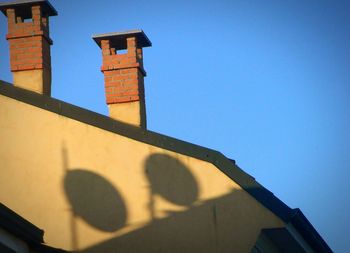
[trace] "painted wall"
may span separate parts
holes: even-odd
[[[249,195],[230,179],[210,163],[133,140],[0,95],[0,159],[1,163],[0,176],[0,201],[45,231],[45,241],[51,246],[88,253],[103,252],[191,252],[250,252],[258,237],[261,228],[279,227],[284,226],[283,222]]]

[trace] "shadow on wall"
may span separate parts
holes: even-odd
[[[64,188],[69,201],[72,207],[72,210],[75,216],[79,216],[89,224],[97,229],[108,232],[113,232],[125,226],[127,218],[127,210],[123,198],[112,184],[102,177],[95,173],[81,169],[75,169],[67,171],[64,181]]]
[[[155,220],[154,197],[157,194],[168,201],[180,206],[189,206],[197,200],[199,193],[199,188],[196,180],[187,167],[180,161],[170,156],[162,154],[153,154],[145,161],[145,174],[149,181],[150,195],[149,208],[151,219]]]
[[[202,202],[196,202],[199,195],[199,189],[198,184],[194,176],[184,164],[170,156],[162,154],[152,154],[145,162],[145,176],[149,181],[150,189],[149,204],[150,222],[140,228],[76,252],[87,253],[142,252],[249,252],[255,241],[259,232],[247,226],[256,219],[261,219],[241,205],[247,195],[237,191],[230,192],[220,197]],[[75,241],[77,236],[74,218],[78,216],[97,229],[109,232],[113,232],[125,227],[127,219],[127,209],[122,197],[111,183],[97,174],[81,169],[68,170],[64,179],[64,188],[68,199],[71,204],[73,214],[71,227],[73,249],[80,249]],[[155,194],[179,206],[187,207],[186,211],[167,211],[167,217],[156,219],[155,214]],[[247,244],[247,237],[253,237],[251,243]]]

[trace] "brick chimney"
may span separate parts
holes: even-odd
[[[146,129],[146,111],[145,106],[144,79],[146,73],[143,67],[143,56],[142,47],[148,47],[152,44],[142,30],[131,30],[133,31],[120,32],[96,35],[92,37],[102,50],[103,63],[101,69],[104,75],[105,85],[106,103],[108,104],[110,117],[120,121]],[[126,52],[119,52],[126,49]]]
[[[51,91],[51,66],[50,45],[52,45],[52,41],[49,36],[49,16],[54,16],[58,13],[47,0],[21,0],[12,2],[0,3],[0,9],[8,20],[8,33],[6,37],[9,43],[10,55],[10,60],[11,70],[13,74],[13,85],[42,94],[50,95]]]

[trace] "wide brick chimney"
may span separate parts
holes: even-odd
[[[144,77],[146,73],[143,67],[143,56],[142,47],[148,47],[152,44],[142,30],[131,30],[133,31],[120,32],[96,35],[92,37],[102,50],[103,63],[101,69],[104,74],[106,98],[106,103],[108,104],[110,117],[123,122],[141,127],[146,129],[146,112],[145,105],[144,82]],[[126,49],[128,52],[119,52]]]
[[[8,33],[6,37],[9,43],[10,55],[10,64],[13,75],[13,85],[42,94],[50,95],[51,91],[51,66],[50,45],[52,45],[52,41],[49,36],[49,16],[54,16],[58,13],[47,0],[21,0],[12,2],[0,3],[0,9],[8,20]]]

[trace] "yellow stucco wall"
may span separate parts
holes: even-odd
[[[45,231],[45,241],[51,246],[84,252],[250,252],[262,228],[279,227],[284,226],[283,222],[254,199],[239,186],[210,163],[133,140],[0,95],[0,162],[0,201]]]

